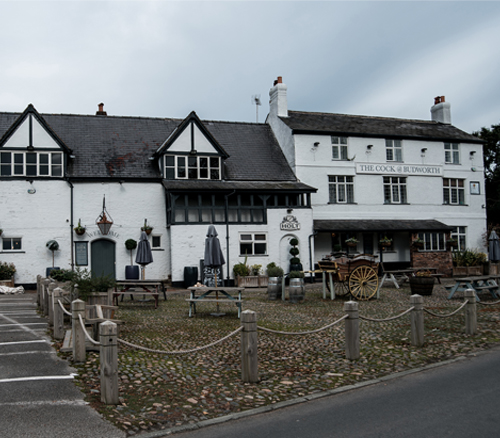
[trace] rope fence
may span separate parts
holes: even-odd
[[[469,302],[467,299],[461,306],[454,311],[450,313],[446,314],[438,314],[431,311],[425,308],[423,310],[427,313],[435,317],[443,318],[447,318],[452,316],[454,315],[464,308]]]
[[[267,332],[276,334],[287,335],[305,335],[317,333],[325,330],[339,323],[349,317],[347,316],[349,315],[344,315],[344,316],[330,324],[315,330],[300,332],[288,332],[275,330],[259,326],[257,326],[258,329]]]
[[[492,306],[500,304],[500,300],[495,302],[490,303],[478,302],[478,304],[485,306]]]
[[[360,319],[373,322],[385,322],[395,320],[400,318],[415,309],[414,305],[408,309],[400,314],[392,317],[390,317],[383,319],[376,319],[362,316],[361,314],[359,317]]]

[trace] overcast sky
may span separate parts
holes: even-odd
[[[30,102],[42,113],[94,114],[98,103],[104,102],[107,115],[169,117],[184,118],[194,109],[201,119],[255,122],[257,116],[251,97],[260,94],[259,121],[263,122],[268,111],[269,90],[278,75],[288,87],[288,109],[296,110],[396,117],[428,120],[435,95],[444,95],[451,105],[452,124],[468,132],[500,123],[500,2],[322,1],[248,1],[44,1],[0,1],[0,111],[22,112]]]

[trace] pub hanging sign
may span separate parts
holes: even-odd
[[[286,215],[280,225],[280,229],[285,231],[289,231],[300,230],[300,224],[295,216],[291,215]]]

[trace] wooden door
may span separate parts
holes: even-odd
[[[91,243],[91,271],[93,277],[103,276],[109,276],[114,279],[116,279],[115,266],[116,265],[115,258],[115,243],[112,241],[104,239],[99,239]]]

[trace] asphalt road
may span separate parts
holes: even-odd
[[[60,437],[87,438],[114,438],[125,437],[124,433],[105,421],[100,415],[84,402],[83,395],[74,385],[73,374],[76,370],[68,366],[67,362],[60,359],[50,344],[50,340],[46,334],[47,321],[36,314],[35,294],[11,295],[0,295],[0,436],[12,438],[55,438]]]
[[[175,438],[256,438],[299,438],[312,437],[316,438],[349,437],[363,438],[388,437],[395,438],[402,437],[435,438],[439,437],[468,438],[472,437],[491,438],[500,436],[500,347],[492,350],[442,366],[403,376],[389,379],[377,384],[298,404],[266,413],[202,428],[194,431],[175,434]]]

